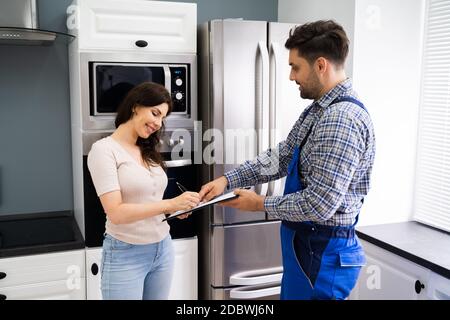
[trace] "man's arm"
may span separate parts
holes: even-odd
[[[233,189],[246,186],[252,186],[272,180],[274,180],[286,174],[289,161],[290,153],[292,154],[293,150],[291,151],[286,141],[282,141],[276,148],[267,150],[252,161],[247,161],[237,168],[226,173],[222,176],[202,186],[202,187],[199,193],[202,200],[208,201],[221,194],[227,189]]]
[[[306,188],[298,192],[282,196],[270,196],[265,198],[264,207],[271,217],[292,221],[325,221],[331,218],[339,207],[347,191],[356,169],[365,150],[365,144],[364,140],[365,132],[364,126],[359,120],[355,120],[350,114],[344,111],[335,110],[328,114],[324,114],[317,125],[313,139],[314,146],[309,157],[310,174],[306,178]]]
[[[223,176],[203,185],[199,193],[202,201],[207,201],[224,192],[225,188],[232,189],[247,186],[251,186],[277,179],[286,175],[289,162],[293,153],[303,119],[306,113],[304,111],[290,132],[286,140],[280,143],[274,148],[266,151],[258,156],[255,160],[246,162],[237,168],[228,172]]]
[[[286,140],[278,144],[275,148],[269,149],[259,155],[253,160],[245,162],[237,168],[224,174],[228,182],[228,188],[232,189],[245,186],[252,186],[274,180],[284,176],[287,174],[287,168],[294,149],[293,145],[291,146]]]
[[[286,176],[288,166],[295,148],[303,119],[305,115],[304,111],[301,117],[298,119],[288,135],[287,139],[281,142],[274,148],[269,149],[259,155],[253,160],[245,162],[237,168],[224,174],[228,182],[228,188],[231,189],[247,186],[252,186],[279,179],[280,178]]]

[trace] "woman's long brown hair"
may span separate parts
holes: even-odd
[[[118,109],[115,124],[116,128],[125,123],[132,118],[134,110],[136,106],[149,107],[157,106],[163,103],[168,103],[168,112],[166,116],[168,116],[172,110],[172,102],[170,94],[165,87],[159,84],[151,82],[146,82],[137,86],[130,90]],[[136,143],[136,145],[140,148],[143,160],[150,166],[160,166],[165,169],[163,158],[159,151],[160,145],[160,138],[164,129],[164,123],[163,121],[161,128],[146,139],[139,137]]]

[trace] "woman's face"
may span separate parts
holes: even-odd
[[[138,136],[144,139],[146,139],[161,128],[162,122],[166,116],[169,108],[167,103],[163,103],[154,107],[141,106],[139,105],[135,108],[133,117],[131,119],[134,128]]]

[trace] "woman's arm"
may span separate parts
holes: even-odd
[[[200,200],[198,194],[193,192],[186,192],[179,196],[172,199],[146,203],[124,203],[122,197],[118,175],[116,159],[113,153],[108,146],[103,143],[96,142],[89,153],[88,158],[88,167],[97,193],[99,197],[104,210],[111,222],[115,224],[126,224],[164,213],[171,213],[180,210],[187,210],[196,206]]]
[[[100,200],[105,212],[112,223],[117,225],[122,224],[126,224],[164,213],[171,213],[180,210],[186,210],[194,208],[198,203],[200,201],[198,193],[192,192],[186,192],[175,198],[149,203],[137,204],[127,203],[123,203],[121,193],[120,191],[114,191],[107,193],[100,196]]]

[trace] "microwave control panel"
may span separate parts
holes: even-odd
[[[176,66],[170,66],[171,78],[171,92],[173,104],[173,113],[180,113],[189,114],[190,109],[189,100],[190,100],[189,93],[189,88],[188,65],[178,65]]]

